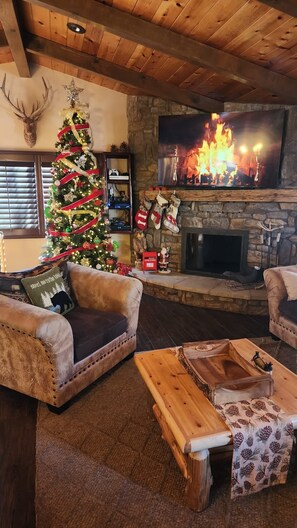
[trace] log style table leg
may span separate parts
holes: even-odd
[[[209,501],[210,488],[213,482],[209,460],[209,451],[206,449],[199,452],[191,453],[188,455],[187,460],[188,478],[186,488],[186,495],[189,507],[194,510],[199,512],[207,508]]]

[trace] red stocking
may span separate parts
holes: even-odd
[[[156,198],[156,201],[154,205],[153,204],[153,209],[151,214],[151,218],[155,228],[160,230],[161,225],[161,221],[164,209],[165,209],[168,204],[168,201],[159,193]]]
[[[149,211],[152,205],[150,200],[144,197],[144,201],[140,204],[139,209],[136,214],[135,217],[135,221],[138,228],[138,229],[142,230],[142,231],[146,229],[148,225],[148,219]]]

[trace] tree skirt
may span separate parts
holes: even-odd
[[[266,487],[285,483],[287,478],[294,436],[293,426],[285,413],[274,402],[267,398],[261,398],[214,406],[231,430],[233,435],[233,454],[231,476],[231,498],[258,492]]]

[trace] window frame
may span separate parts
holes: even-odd
[[[6,239],[31,238],[44,238],[46,225],[44,214],[44,199],[42,173],[42,165],[45,163],[52,163],[56,157],[56,153],[52,151],[4,151],[0,151],[0,162],[10,162],[16,163],[33,162],[35,171],[36,194],[38,227],[36,228],[10,229],[4,229],[0,228]]]

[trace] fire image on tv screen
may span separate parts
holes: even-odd
[[[194,188],[274,188],[278,187],[281,159],[281,153],[285,114],[285,110],[269,110],[265,111],[239,112],[169,116],[159,116],[158,174],[158,184],[168,186],[176,186]]]

